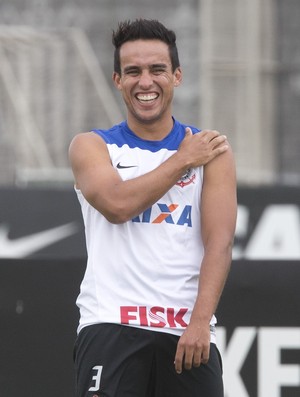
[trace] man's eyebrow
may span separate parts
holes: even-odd
[[[161,69],[167,69],[168,65],[165,63],[156,63],[154,64],[153,64],[146,66],[150,69],[160,68]],[[130,72],[128,71],[134,70],[134,71],[142,69],[142,67],[135,65],[127,65],[129,66],[125,66],[123,71],[126,72]]]
[[[161,67],[166,68],[169,66],[165,63],[155,63],[157,64],[152,64],[151,67]]]
[[[139,70],[140,68],[139,66],[133,65],[129,65],[125,67],[124,68],[124,72],[127,72],[131,70]]]

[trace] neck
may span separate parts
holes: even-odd
[[[158,120],[155,122],[141,122],[137,120],[131,120],[128,117],[127,123],[130,129],[138,136],[143,139],[153,141],[159,141],[165,138],[169,134],[173,127],[174,121],[172,117],[171,117],[164,121]]]

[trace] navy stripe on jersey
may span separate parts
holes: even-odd
[[[131,148],[135,148],[137,147],[141,149],[148,150],[152,152],[156,152],[162,149],[173,150],[177,150],[179,146],[185,135],[185,128],[190,127],[193,133],[200,132],[200,130],[192,126],[183,125],[174,119],[174,123],[173,128],[169,134],[161,141],[151,141],[142,139],[135,134],[130,129],[126,121],[124,121],[108,130],[103,130],[97,129],[91,130],[103,138],[104,141],[108,144],[114,144],[120,147],[127,145]]]

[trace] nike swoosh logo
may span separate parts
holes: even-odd
[[[23,258],[52,244],[62,240],[78,232],[79,228],[76,222],[72,222],[67,224],[36,233],[26,236],[15,239],[12,240],[8,238],[9,228],[5,225],[0,225],[0,258]]]
[[[136,166],[138,165],[131,165],[125,166],[127,165],[121,165],[121,163],[119,162],[116,167],[119,169],[132,168],[138,167]]]

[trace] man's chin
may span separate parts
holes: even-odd
[[[161,119],[161,114],[154,114],[150,115],[144,114],[139,114],[135,115],[135,117],[138,122],[142,124],[149,125],[155,123]]]

